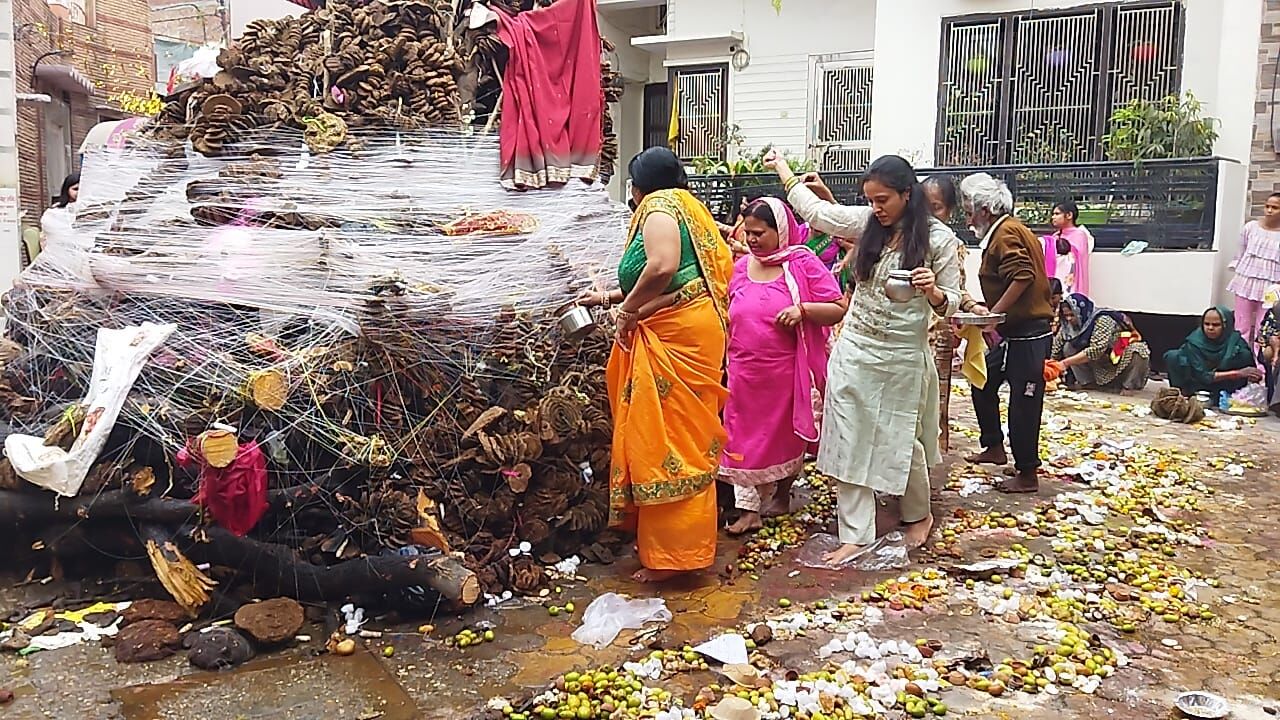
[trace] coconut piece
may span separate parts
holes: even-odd
[[[762,714],[750,701],[734,696],[727,696],[718,703],[708,709],[708,717],[718,720],[760,720]]]
[[[215,468],[225,468],[231,465],[238,452],[238,441],[235,435],[230,431],[218,429],[214,429],[205,432],[199,438],[199,450],[206,463]]]

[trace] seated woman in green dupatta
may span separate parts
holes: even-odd
[[[1206,311],[1202,317],[1201,327],[1190,334],[1180,348],[1168,351],[1164,356],[1168,372],[1170,386],[1179,389],[1185,396],[1209,391],[1215,403],[1220,392],[1234,393],[1250,383],[1261,382],[1265,375],[1257,368],[1253,352],[1241,334],[1236,330],[1234,313],[1222,305]]]

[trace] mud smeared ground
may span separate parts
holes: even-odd
[[[428,641],[412,625],[393,628],[382,638],[361,641],[368,649],[352,657],[320,656],[325,628],[308,628],[314,639],[231,672],[196,674],[180,656],[148,665],[122,666],[107,651],[91,645],[0,659],[0,685],[16,692],[15,702],[0,708],[4,718],[385,718],[461,718],[495,697],[515,699],[531,695],[558,674],[586,667],[612,666],[647,653],[616,645],[596,652],[568,638],[592,598],[610,590],[644,597],[653,591],[627,580],[635,561],[621,560],[611,568],[584,567],[588,583],[565,582],[543,603],[575,607],[574,612],[552,617],[543,605],[477,611],[462,619],[438,618]],[[1280,486],[1280,423],[1271,419],[1227,431],[1169,425],[1130,413],[1129,399],[1095,395],[1087,402],[1055,397],[1049,405],[1071,425],[1049,434],[1049,451],[1061,450],[1090,432],[1195,454],[1198,479],[1217,491],[1201,500],[1195,520],[1212,534],[1205,546],[1180,552],[1176,562],[1222,583],[1213,598],[1217,619],[1203,623],[1149,621],[1132,633],[1108,636],[1132,661],[1090,696],[1067,690],[1056,696],[1012,693],[997,700],[963,688],[945,694],[952,711],[977,717],[1168,718],[1173,697],[1184,690],[1207,689],[1229,698],[1236,718],[1268,717],[1264,708],[1276,700],[1280,673],[1280,513],[1275,502]],[[714,573],[661,590],[675,620],[655,638],[663,647],[680,647],[779,613],[780,599],[798,607],[816,600],[855,598],[892,574],[801,571],[788,556],[754,580],[745,574],[730,582]],[[900,639],[939,638],[950,648],[984,650],[993,658],[1026,654],[1031,630],[979,611],[961,592],[921,612],[887,612],[875,636]],[[949,480],[979,472],[954,459],[974,449],[971,437],[953,433],[955,456],[935,480],[935,511],[941,520],[958,508],[1014,514],[1079,486],[1059,479],[1045,482],[1040,496],[1011,498],[992,492],[963,497],[943,488]],[[816,632],[766,648],[774,663],[804,672],[822,668],[816,652],[831,636]],[[459,649],[444,642],[462,629],[492,622],[496,639],[481,646]],[[1012,534],[989,533],[964,538],[964,551],[978,560],[984,546],[1006,547],[1017,540]],[[709,679],[693,673],[665,681],[676,695],[690,696]],[[48,586],[0,590],[0,607],[8,607],[50,590]],[[1233,476],[1224,463],[1210,461],[1230,455],[1254,460],[1243,476]],[[953,415],[960,427],[974,426],[966,397],[953,398]],[[738,545],[724,542],[717,570],[735,563]]]

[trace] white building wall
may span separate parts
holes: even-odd
[[[743,33],[743,46],[750,55],[750,63],[742,72],[730,68],[729,91],[729,115],[744,137],[744,152],[752,153],[768,144],[800,154],[806,150],[810,91],[809,59],[812,55],[870,51],[874,44],[876,0],[784,0],[781,12],[775,12],[769,0],[668,0],[667,35],[677,38],[723,35],[728,29]],[[694,45],[675,44],[668,49],[665,63],[659,63],[650,82],[666,82],[666,66],[730,61],[729,53],[711,57]]]

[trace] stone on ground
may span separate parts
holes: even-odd
[[[264,644],[277,644],[293,638],[302,627],[305,619],[304,610],[300,604],[290,598],[277,598],[243,606],[234,614],[235,625],[257,641]]]
[[[254,655],[253,644],[239,632],[231,628],[220,627],[189,635],[186,643],[189,649],[188,660],[194,666],[204,670],[220,670],[235,667],[251,659]]]
[[[181,644],[181,637],[174,625],[162,620],[150,619],[137,622],[122,628],[115,639],[114,651],[117,661],[124,663],[148,662],[166,658],[174,654]]]

